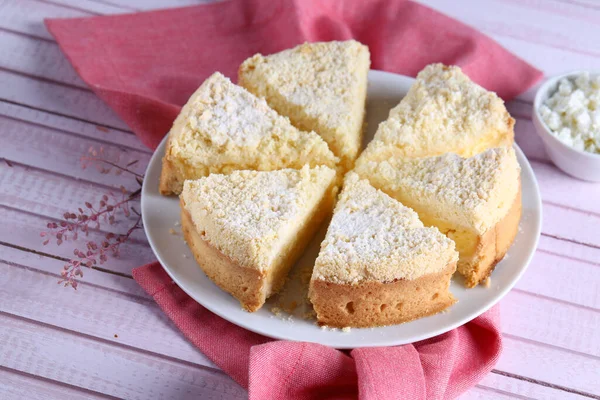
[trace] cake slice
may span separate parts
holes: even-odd
[[[281,114],[289,117],[293,125],[302,130],[315,131],[323,137],[336,156],[340,157],[345,171],[352,167],[361,147],[367,85],[367,75],[370,65],[369,48],[353,40],[328,42],[308,43],[268,56],[257,54],[244,62],[239,68],[239,83],[257,96],[265,98],[268,104]]]
[[[330,225],[315,264],[309,290],[309,296],[320,324],[335,327],[366,327],[396,324],[438,313],[456,302],[449,290],[450,279],[455,271],[458,255],[454,248],[454,243],[435,228],[425,227],[415,212],[370,185],[367,180],[362,180],[351,171],[347,176]]]
[[[268,297],[282,287],[289,270],[326,217],[332,212],[336,189],[336,171],[322,165],[311,169],[306,166],[299,170],[289,169],[268,172],[260,171],[235,171],[228,175],[212,174],[202,179],[185,181],[180,198],[182,214],[182,227],[185,239],[201,268],[213,282],[239,300],[243,308],[251,312],[260,308]]]
[[[416,211],[425,225],[436,227],[454,241],[459,254],[458,271],[465,276],[466,287],[473,287],[487,278],[506,253],[517,234],[521,213],[520,169],[514,150],[510,147],[503,147],[488,150],[470,158],[463,158],[451,153],[440,156],[419,159],[395,158],[380,162],[366,162],[355,170],[361,177],[368,178],[372,185]]]
[[[512,145],[514,136],[514,120],[507,111],[502,100],[494,93],[486,90],[473,82],[456,66],[447,67],[441,64],[431,64],[421,71],[407,94],[399,104],[390,111],[388,119],[380,124],[374,137],[360,157],[359,162],[371,160],[382,161],[392,156],[415,157],[436,156],[450,151],[465,157],[470,157],[487,149]]]
[[[184,181],[188,179],[196,179],[212,173],[229,173],[234,170],[246,169],[267,171],[288,168],[298,169],[307,164],[311,166],[324,165],[334,167],[338,160],[319,135],[313,132],[303,132],[293,127],[288,119],[279,115],[267,105],[265,101],[254,96],[219,73],[215,73],[204,82],[188,101],[175,121],[170,133],[163,162],[159,188],[162,195],[178,194],[182,191]]]

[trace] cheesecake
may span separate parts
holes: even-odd
[[[486,90],[473,82],[463,73],[459,67],[433,63],[422,70],[406,95],[397,106],[390,110],[388,119],[380,124],[373,139],[362,154],[358,162],[387,160],[391,157],[429,157],[451,152],[465,157],[469,157],[491,148],[511,146],[514,140],[514,120],[507,111],[503,101],[494,93]]]
[[[267,298],[281,289],[289,271],[319,228],[323,220],[331,214],[336,191],[336,171],[323,165],[312,169],[306,166],[299,170],[287,169],[275,171],[235,171],[228,175],[214,174],[195,180],[185,181],[183,190],[180,196],[182,229],[184,237],[200,267],[214,283],[237,299],[245,310],[253,312],[259,309]]]
[[[466,287],[472,287],[483,282],[491,273],[496,265],[504,256],[516,236],[521,214],[520,168],[513,147],[501,147],[487,150],[472,157],[464,158],[452,153],[423,158],[391,158],[385,161],[371,161],[361,164],[355,171],[360,177],[368,179],[371,184],[418,213],[420,220],[427,226],[434,226],[455,242],[459,253],[458,272],[464,276]]]
[[[188,101],[175,121],[169,135],[165,154],[163,158],[159,189],[162,195],[180,194],[185,180],[202,178],[212,173],[226,174],[236,170],[254,170],[267,171],[289,168],[299,169],[307,164],[311,166],[325,165],[335,168],[339,160],[330,150],[326,142],[316,133],[301,131],[291,125],[288,118],[281,116],[267,105],[266,101],[258,98],[219,73],[213,73],[197,90]]]
[[[374,187],[365,179],[360,179],[357,174],[351,172],[346,175],[345,182],[313,270],[309,291],[309,296],[320,324],[335,327],[367,327],[397,324],[437,313],[451,306],[456,301],[449,290],[451,277],[455,271],[458,258],[454,243],[434,227],[425,227],[416,212]]]
[[[288,117],[294,126],[305,131],[313,131],[321,135],[335,155],[339,157],[345,170],[349,170],[360,152],[365,114],[365,104],[367,88],[367,76],[370,66],[370,55],[368,47],[354,40],[308,43],[267,56],[257,54],[243,62],[239,69],[238,83],[257,96],[265,99],[269,105],[279,113]]]

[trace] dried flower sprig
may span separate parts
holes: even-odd
[[[103,147],[98,150],[90,148],[87,155],[81,157],[81,162],[84,169],[93,164],[102,173],[109,173],[114,170],[116,175],[126,172],[134,176],[140,188],[130,194],[122,185],[118,196],[111,192],[104,194],[96,205],[86,201],[83,207],[79,207],[76,212],[65,212],[63,216],[64,220],[59,222],[49,222],[46,229],[39,234],[43,239],[43,245],[48,245],[52,240],[59,246],[67,240],[77,241],[81,233],[88,237],[90,229],[101,229],[102,222],[113,226],[121,215],[128,219],[133,212],[137,217],[134,224],[124,234],[106,233],[103,240],[99,243],[92,240],[86,240],[84,248],[72,250],[74,257],[68,260],[61,271],[61,278],[57,283],[77,289],[78,279],[83,277],[83,267],[94,268],[106,262],[110,256],[118,257],[121,245],[129,240],[134,231],[142,228],[141,215],[133,205],[139,201],[143,179],[143,175],[137,173],[128,168],[138,163],[137,159],[124,166],[119,165],[118,155],[115,161],[107,160]]]
[[[141,216],[133,207],[132,209],[138,216],[135,223],[125,234],[117,235],[113,233],[107,233],[103,241],[99,243],[92,241],[87,241],[85,251],[76,249],[72,252],[76,258],[70,260],[65,264],[61,273],[62,278],[58,283],[65,286],[70,286],[76,289],[78,284],[77,279],[83,277],[82,267],[93,268],[106,262],[111,255],[117,257],[119,256],[120,246],[127,241],[135,230],[142,228],[141,221]]]
[[[128,163],[124,166],[119,165],[120,157],[117,155],[115,160],[110,160],[103,147],[96,149],[93,147],[88,148],[88,154],[82,156],[80,160],[83,169],[85,169],[91,165],[94,165],[99,172],[103,174],[107,174],[115,170],[115,175],[120,175],[124,172],[128,173],[139,179],[143,179],[143,175],[129,169],[140,161],[138,160],[134,160]]]
[[[70,239],[77,240],[79,233],[83,233],[87,236],[90,228],[99,229],[102,221],[107,222],[110,226],[116,223],[117,213],[121,212],[128,218],[131,214],[131,208],[130,203],[135,200],[140,196],[141,188],[130,194],[121,186],[121,192],[122,196],[120,200],[111,192],[103,195],[96,206],[89,202],[85,202],[85,208],[79,207],[77,213],[65,212],[63,215],[64,220],[60,222],[49,222],[47,225],[48,230],[40,232],[40,236],[46,238],[43,243],[44,245],[48,244],[50,240],[56,239],[56,245],[61,245],[63,241]]]

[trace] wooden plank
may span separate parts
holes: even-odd
[[[78,208],[85,208],[85,203],[89,202],[97,207],[102,196],[110,192],[107,188],[93,184],[67,178],[39,170],[31,169],[15,163],[10,168],[6,163],[0,162],[0,204],[11,208],[38,215],[41,219],[62,220],[65,212],[77,212]],[[103,224],[103,230],[123,234],[131,227],[135,219],[127,218],[120,212],[114,225]],[[132,236],[139,241],[147,242],[145,235],[141,232]],[[139,201],[133,203],[139,211]],[[46,226],[44,222],[37,228],[42,229]],[[119,193],[117,199],[121,198]]]
[[[501,302],[502,324],[502,330],[505,334],[530,340],[593,356],[600,357],[600,343],[597,339],[597,331],[600,327],[600,310],[593,310],[547,298],[543,298],[534,294],[517,291],[511,291]],[[539,328],[552,326],[552,330]]]
[[[95,140],[99,140],[103,142],[109,142],[119,146],[137,150],[150,154],[151,152],[133,133],[133,132],[109,128],[64,116],[58,115],[27,107],[0,101],[0,115],[28,123],[55,129],[61,132],[66,132],[81,136],[85,136]]]
[[[56,43],[41,40],[11,32],[4,32],[0,31],[0,41],[2,44],[2,52],[0,52],[0,68],[6,69],[33,76],[36,76],[89,90],[87,86],[77,74]]]
[[[593,398],[595,393],[600,393],[600,381],[597,374],[600,369],[600,358],[588,356],[566,351],[549,346],[544,346],[531,342],[510,337],[504,337],[504,350],[495,369],[502,371],[509,371],[514,375],[525,377],[542,382],[575,390]],[[539,329],[549,329],[549,327],[539,327]]]
[[[538,248],[548,253],[557,255],[568,259],[572,259],[576,261],[585,261],[593,263],[598,263],[600,259],[600,248],[591,247],[562,240],[548,236],[543,234],[540,238]]]
[[[47,31],[42,21],[45,18],[63,18],[86,17],[93,16],[90,13],[65,7],[51,3],[31,0],[21,0],[17,1],[7,0],[0,0],[0,28],[3,28],[50,40],[53,40],[51,35]]]
[[[62,384],[49,380],[41,379],[37,376],[33,376],[0,367],[0,398],[5,399],[49,400],[78,400],[89,399],[93,400],[112,399],[110,397],[97,393]]]
[[[537,252],[532,261],[527,271],[516,286],[518,289],[548,297],[600,310],[600,265],[574,260],[542,252]],[[568,273],[568,279],[563,277]]]
[[[0,292],[0,296],[3,312],[71,331],[80,333],[112,343],[167,356],[171,358],[216,369],[214,364],[189,342],[185,338],[154,302],[152,298],[135,296],[91,285],[87,285],[79,290],[66,289],[56,286],[56,277],[33,270],[0,263],[1,279],[4,288]]]
[[[70,9],[80,11],[90,14],[96,15],[117,14],[135,11],[125,6],[121,6],[118,1],[111,2],[111,1],[78,0],[53,0],[53,4],[61,6],[61,8]]]
[[[33,271],[39,272],[50,277],[57,283],[59,279],[59,274],[65,262],[58,259],[11,247],[0,245],[0,262],[7,264],[13,265],[18,268],[24,268]],[[106,289],[112,292],[128,295],[138,298],[151,300],[151,298],[131,277],[94,270],[85,270],[84,277],[78,286],[78,292],[86,292],[88,286]],[[74,290],[71,288],[63,288],[56,285],[56,290]]]
[[[599,214],[571,209],[552,204],[546,201],[543,205],[543,225],[542,232],[546,234],[568,239],[591,246],[600,247],[600,238],[597,227],[600,226],[600,216]]]
[[[0,116],[0,122],[3,128],[0,132],[0,137],[4,146],[0,149],[0,157],[38,168],[45,169],[71,177],[100,183],[117,189],[122,185],[131,191],[136,190],[140,187],[133,176],[124,173],[118,176],[114,174],[103,174],[92,166],[84,170],[81,166],[81,157],[88,154],[90,148],[98,149],[103,148],[107,159],[126,165],[134,160],[139,161],[129,169],[142,175],[151,156],[147,153],[93,140],[86,137],[67,135],[58,131],[40,126],[28,124]]]
[[[245,391],[222,373],[169,359],[156,355],[137,351],[125,346],[117,346],[80,335],[6,315],[0,315],[0,351],[3,355],[3,364],[9,368],[56,381],[121,398],[136,399],[158,398],[165,399],[195,399],[200,398],[217,399],[245,398]]]
[[[167,8],[172,8],[190,6],[206,3],[214,2],[214,0],[114,0],[108,1],[104,0],[103,3],[109,3],[122,9],[133,11],[140,11]],[[61,4],[79,5],[79,0],[60,0]],[[84,8],[88,8],[87,6],[83,7]]]
[[[82,236],[76,241],[67,240],[59,246],[53,243],[43,246],[40,232],[45,229],[46,220],[41,217],[16,211],[11,209],[0,207],[0,216],[6,225],[12,228],[0,230],[0,241],[5,243],[58,257],[64,260],[72,258],[74,249],[85,250],[85,241],[90,239],[100,244],[104,238],[104,233],[90,231],[88,238]],[[146,243],[134,241],[128,241],[120,246],[120,253],[118,257],[110,256],[107,262],[98,266],[111,271],[130,276],[132,268],[151,262],[155,260],[154,254]],[[60,272],[59,268],[56,273]]]
[[[491,388],[486,387],[481,385],[477,385],[466,392],[466,393],[459,397],[460,400],[489,400],[487,399],[503,400],[516,399],[518,397],[511,393],[505,393],[499,390]]]
[[[593,10],[584,13],[577,9],[568,5],[553,5],[557,7],[569,8],[569,13],[550,10],[548,6],[541,8],[529,7],[523,5],[536,3],[540,5],[540,1],[498,1],[488,2],[484,5],[476,0],[463,0],[459,8],[450,3],[443,0],[425,0],[420,2],[458,19],[493,37],[499,36],[515,38],[545,45],[551,47],[594,56],[600,56],[600,45],[595,38],[597,23],[600,19],[600,12]]]
[[[35,79],[5,71],[0,71],[0,85],[3,89],[0,95],[0,99],[19,104],[85,120],[94,123],[119,129],[128,130],[126,124],[105,104],[92,92]]]
[[[588,398],[577,394],[565,391],[558,388],[546,386],[530,382],[526,380],[513,378],[494,373],[490,373],[483,378],[475,387],[464,395],[461,399],[479,399],[502,398],[496,396],[507,396],[510,398],[526,399],[563,400],[584,400]]]

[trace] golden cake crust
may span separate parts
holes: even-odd
[[[448,289],[451,277],[456,269],[456,262],[451,262],[443,270],[411,280],[402,279],[391,282],[365,281],[358,284],[343,284],[317,280],[311,281],[310,292],[310,297],[317,315],[319,324],[334,327],[369,327],[399,324],[438,313],[455,303],[456,300]]]

